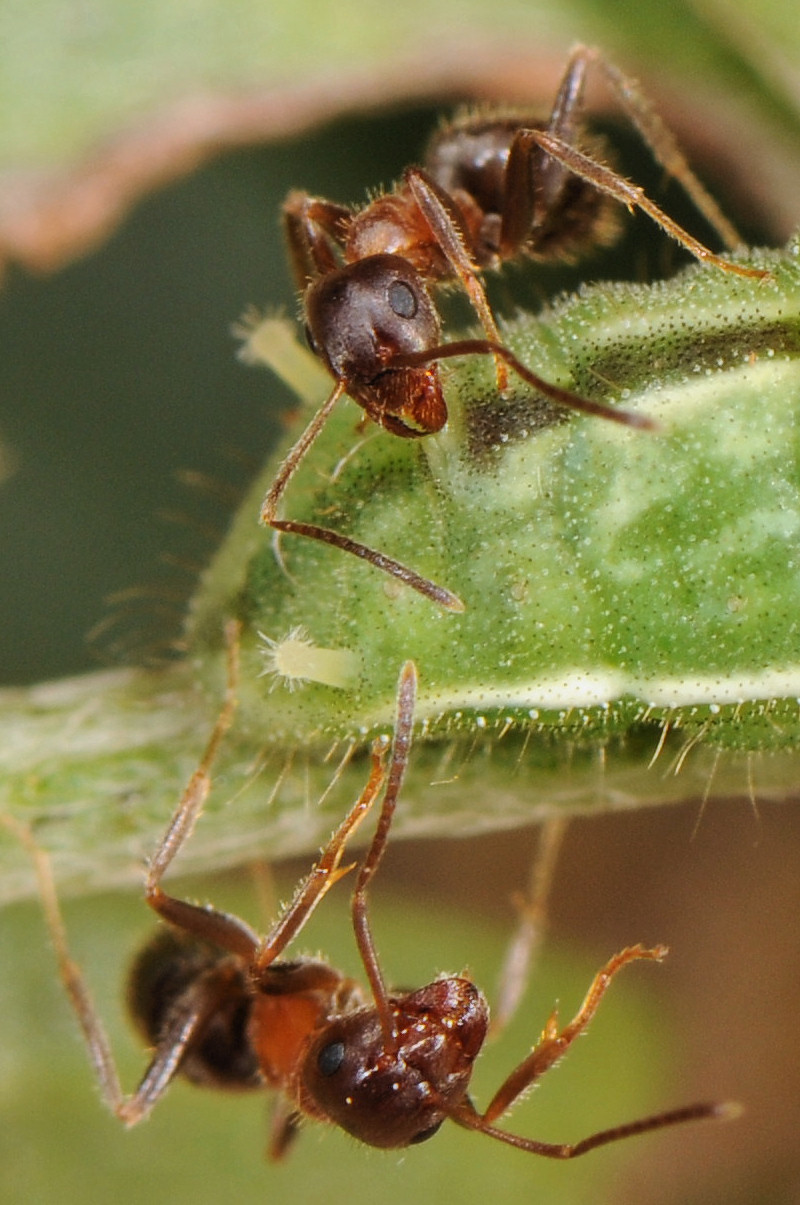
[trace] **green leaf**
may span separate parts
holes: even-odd
[[[481,0],[410,1],[397,10],[354,0],[332,6],[311,1],[266,5],[244,0],[222,6],[212,0],[129,3],[113,0],[76,5],[65,0],[47,0],[33,5],[7,0],[0,14],[0,101],[4,118],[0,131],[0,163],[25,165],[69,161],[102,138],[183,96],[266,86],[295,86],[299,81],[372,72],[378,92],[378,73],[404,61],[444,83],[453,50],[473,73],[496,54],[497,71],[512,47],[600,40],[606,49],[634,59],[655,57],[660,68],[689,76],[702,68],[706,84],[741,85],[743,73],[751,72],[766,99],[775,61],[796,58],[798,34],[789,0],[716,5],[705,11],[689,4],[642,3],[623,10],[609,2],[560,4],[511,0],[500,7]],[[398,95],[410,87],[406,68],[393,85]]]

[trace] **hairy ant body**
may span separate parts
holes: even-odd
[[[269,1148],[274,1159],[287,1152],[303,1117],[332,1122],[369,1145],[385,1148],[405,1147],[426,1140],[448,1119],[528,1152],[565,1160],[625,1137],[692,1120],[731,1115],[731,1105],[695,1104],[601,1131],[575,1144],[546,1144],[511,1133],[495,1124],[512,1103],[558,1060],[591,1021],[610,982],[623,966],[638,959],[662,960],[667,948],[635,945],[612,957],[595,977],[575,1018],[562,1029],[553,1011],[535,1048],[507,1077],[482,1113],[467,1095],[473,1064],[486,1036],[490,1014],[483,993],[464,976],[443,976],[414,991],[388,991],[370,930],[367,894],[384,852],[410,752],[416,693],[416,668],[408,661],[400,673],[394,734],[387,766],[386,743],[377,741],[371,753],[371,771],[363,791],[270,931],[262,938],[237,917],[170,896],[161,889],[161,878],[191,832],[209,791],[212,763],[234,715],[239,631],[229,629],[229,677],[227,699],[202,758],[151,861],[146,874],[145,901],[169,927],[161,929],[136,960],[130,982],[131,1012],[155,1052],[137,1089],[130,1097],[122,1093],[109,1043],[77,965],[70,958],[48,858],[27,831],[13,825],[35,857],[45,911],[63,979],[82,1030],[105,1103],[129,1127],[147,1117],[178,1073],[200,1084],[227,1089],[275,1088],[281,1092]],[[320,959],[280,960],[326,892],[351,868],[340,865],[346,844],[383,790],[384,795],[372,842],[358,870],[352,902],[353,928],[369,991]]]
[[[466,116],[445,127],[433,138],[424,167],[408,167],[396,188],[355,210],[294,190],[284,204],[286,235],[294,277],[301,292],[309,342],[336,382],[333,391],[285,458],[263,503],[260,520],[276,530],[308,536],[360,556],[450,610],[464,610],[458,597],[386,556],[329,529],[278,517],[278,505],[286,486],[342,394],[350,395],[372,420],[400,438],[417,438],[440,431],[448,419],[437,362],[473,353],[495,357],[499,391],[506,390],[508,368],[545,397],[565,407],[637,427],[656,427],[647,417],[589,400],[540,378],[503,345],[480,275],[520,256],[538,260],[573,259],[592,246],[611,241],[615,229],[608,210],[613,202],[644,212],[699,260],[746,277],[763,278],[767,273],[722,259],[686,232],[639,189],[590,155],[600,144],[584,132],[583,92],[588,69],[597,68],[658,161],[677,180],[729,249],[740,243],[737,233],[690,168],[675,141],[635,85],[596,50],[578,46],[570,56],[549,117],[544,123],[520,114]],[[442,344],[440,319],[428,286],[456,282],[464,288],[480,320],[485,337]]]

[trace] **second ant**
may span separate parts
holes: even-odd
[[[507,390],[509,369],[544,397],[564,407],[639,428],[657,427],[649,417],[591,400],[541,378],[519,360],[503,342],[486,295],[481,275],[519,257],[542,262],[575,259],[593,247],[613,241],[617,225],[610,211],[615,203],[642,211],[701,262],[741,276],[761,280],[767,273],[715,255],[658,207],[645,193],[594,157],[603,149],[601,140],[585,132],[584,89],[589,69],[599,72],[658,162],[677,180],[729,250],[741,244],[736,231],[689,166],[675,140],[635,84],[595,49],[579,46],[570,55],[550,113],[544,123],[525,114],[466,115],[443,127],[431,141],[423,167],[408,167],[396,187],[357,210],[294,190],[284,204],[285,230],[294,277],[301,294],[308,341],[335,381],[333,390],[284,459],[262,504],[261,521],[275,530],[313,538],[360,557],[448,609],[461,612],[465,605],[456,595],[383,554],[328,528],[278,517],[280,500],[290,480],[343,393],[357,402],[369,418],[399,438],[418,438],[441,431],[449,417],[437,363],[446,358],[476,354],[494,357],[499,391]],[[440,317],[430,288],[457,283],[464,289],[480,321],[484,337],[442,342]]]
[[[612,980],[624,966],[639,960],[662,961],[667,947],[634,945],[611,957],[595,976],[575,1017],[563,1027],[553,1010],[539,1040],[504,1080],[481,1112],[468,1092],[474,1064],[489,1029],[489,1009],[483,993],[464,975],[443,975],[412,991],[388,988],[372,934],[368,896],[387,844],[410,755],[417,688],[416,666],[407,661],[399,676],[392,744],[378,740],[372,748],[370,773],[362,791],[281,914],[264,937],[235,916],[170,895],[162,889],[161,880],[192,831],[210,789],[212,766],[234,715],[238,679],[238,627],[228,627],[228,696],[202,757],[147,868],[144,899],[163,923],[135,961],[128,988],[132,1014],[153,1053],[134,1094],[124,1094],[107,1037],[78,966],[70,955],[49,860],[26,829],[5,817],[34,857],[46,916],[62,979],[79,1022],[103,1100],[120,1121],[130,1127],[146,1118],[178,1075],[211,1088],[235,1091],[271,1088],[279,1093],[269,1146],[273,1159],[286,1154],[305,1119],[329,1122],[375,1148],[403,1148],[430,1139],[446,1120],[529,1153],[565,1160],[628,1137],[690,1121],[734,1116],[737,1106],[713,1103],[692,1104],[600,1131],[575,1143],[543,1142],[514,1133],[497,1124],[510,1107],[561,1058],[590,1024]],[[351,909],[354,938],[368,985],[366,989],[321,958],[283,957],[329,889],[352,868],[341,864],[348,841],[384,793],[371,842],[357,870]]]

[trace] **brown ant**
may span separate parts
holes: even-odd
[[[261,938],[239,918],[168,895],[160,888],[163,875],[191,832],[209,791],[211,767],[235,709],[238,662],[238,630],[230,625],[227,699],[203,756],[147,869],[145,900],[166,923],[134,963],[129,990],[131,1012],[155,1052],[135,1093],[123,1095],[107,1037],[79,970],[69,953],[49,861],[27,830],[8,820],[34,855],[44,906],[63,981],[80,1023],[105,1104],[128,1127],[146,1118],[178,1073],[198,1084],[228,1090],[275,1088],[282,1093],[268,1146],[273,1159],[285,1154],[304,1117],[331,1122],[373,1147],[400,1148],[429,1139],[446,1119],[531,1153],[565,1160],[629,1136],[688,1121],[732,1115],[733,1105],[696,1103],[605,1130],[572,1145],[541,1142],[500,1129],[496,1122],[565,1052],[590,1023],[611,980],[626,964],[641,959],[661,961],[667,948],[635,946],[620,951],[596,974],[574,1019],[561,1029],[554,1010],[537,1045],[506,1078],[482,1113],[467,1095],[473,1064],[486,1036],[490,1016],[483,993],[463,976],[443,976],[414,991],[389,992],[377,955],[368,914],[368,889],[382,859],[409,757],[416,696],[416,672],[412,661],[405,664],[399,677],[394,734],[387,763],[385,741],[372,746],[370,775],[364,789],[269,932]],[[352,868],[341,865],[346,843],[384,790],[374,837],[358,870],[352,902],[352,924],[369,991],[319,958],[279,959],[328,890]]]
[[[597,68],[659,163],[677,180],[729,250],[740,244],[739,236],[690,168],[675,140],[635,85],[595,49],[579,46],[570,55],[550,115],[544,124],[524,114],[463,116],[434,136],[423,167],[409,167],[395,188],[356,210],[293,190],[284,204],[285,229],[294,277],[301,292],[309,343],[335,380],[335,387],[283,461],[262,505],[261,522],[277,530],[311,537],[366,559],[449,610],[464,610],[461,599],[390,558],[327,528],[277,517],[279,503],[289,481],[342,394],[349,394],[379,426],[406,439],[440,432],[448,418],[438,367],[440,359],[471,354],[494,356],[500,392],[507,386],[507,366],[543,396],[562,406],[640,428],[657,426],[647,417],[583,398],[532,373],[503,343],[479,275],[520,257],[541,261],[572,260],[591,247],[613,240],[612,202],[643,211],[700,261],[756,280],[769,274],[722,259],[686,232],[637,187],[591,156],[602,143],[585,135],[583,90],[588,69]],[[461,283],[479,318],[485,337],[442,344],[440,319],[428,286]]]

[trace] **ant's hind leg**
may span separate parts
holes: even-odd
[[[639,83],[623,73],[595,47],[575,46],[570,55],[546,132],[559,140],[574,145],[575,123],[573,114],[582,108],[584,82],[589,69],[595,69],[604,79],[623,111],[658,162],[670,176],[678,181],[686,194],[716,232],[726,248],[732,250],[743,244],[740,235],[691,168],[673,133],[665,124],[642,91]]]
[[[17,837],[30,853],[36,871],[43,910],[64,987],[81,1029],[89,1057],[105,1105],[121,1120],[130,1126],[147,1116],[175,1076],[182,1060],[217,1005],[218,987],[212,975],[207,977],[202,987],[186,998],[181,1009],[174,1014],[134,1095],[123,1094],[107,1034],[78,964],[71,957],[49,857],[36,843],[28,828],[7,816],[0,819]],[[234,918],[172,900],[161,891],[159,881],[191,831],[209,792],[211,768],[235,712],[238,675],[239,624],[231,623],[226,628],[228,666],[226,698],[200,762],[149,865],[146,880],[146,898],[151,907],[167,920],[236,952],[252,951],[258,941],[245,926]],[[182,924],[184,909],[202,918],[202,923]]]
[[[224,738],[231,726],[237,705],[238,697],[240,623],[232,621],[226,625],[225,634],[226,656],[226,690],[224,702],[197,768],[192,775],[156,851],[149,860],[145,884],[147,901],[158,911],[157,901],[160,893],[160,881],[174,858],[190,835],[208,796],[211,784],[211,771]]]
[[[107,1034],[95,1006],[79,966],[73,959],[69,950],[64,922],[58,898],[50,859],[46,852],[37,845],[29,828],[9,816],[1,816],[0,821],[24,846],[32,859],[39,889],[40,900],[50,938],[56,957],[60,977],[82,1032],[89,1057],[103,1100],[109,1110],[119,1116],[125,1100]]]
[[[180,1067],[181,1062],[217,1005],[217,990],[212,976],[208,977],[199,991],[185,1001],[182,1009],[174,1014],[135,1093],[128,1095],[123,1092],[108,1036],[80,967],[71,956],[49,855],[36,844],[29,828],[10,817],[0,815],[0,820],[21,842],[32,858],[38,883],[41,904],[62,983],[81,1030],[90,1063],[104,1104],[121,1121],[130,1126],[145,1118],[164,1093]]]
[[[732,262],[712,252],[702,243],[691,235],[648,197],[644,190],[574,147],[544,131],[524,131],[525,136],[535,142],[550,156],[574,174],[617,201],[631,211],[638,209],[649,216],[667,234],[682,246],[699,261],[735,275],[758,280],[769,278],[770,272]]]
[[[145,900],[161,918],[185,932],[212,943],[247,960],[252,960],[258,947],[258,937],[251,928],[238,918],[211,908],[199,906],[166,894],[160,886],[164,874],[192,832],[210,791],[212,769],[223,741],[232,724],[238,700],[239,648],[241,626],[236,620],[226,624],[225,637],[227,660],[227,677],[225,699],[197,768],[191,776],[164,834],[148,864],[145,879]]]

